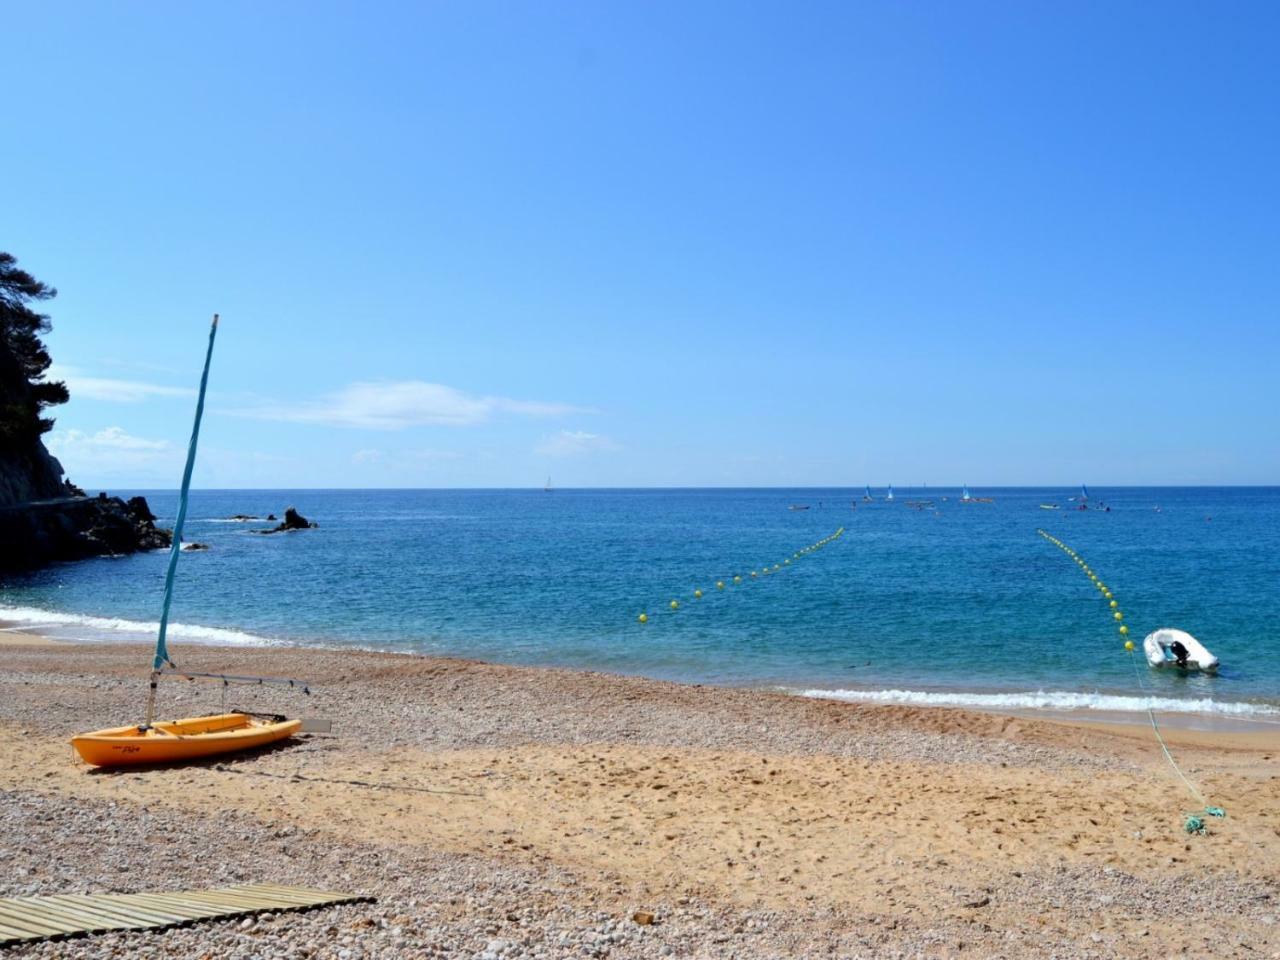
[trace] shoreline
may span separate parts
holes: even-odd
[[[160,716],[196,716],[229,708],[330,719],[334,733],[300,736],[277,748],[178,767],[98,772],[68,761],[68,736],[136,719],[146,697],[146,647],[135,644],[49,644],[6,647],[0,691],[0,850],[12,867],[0,880],[0,897],[87,890],[191,889],[247,880],[310,885],[376,896],[379,902],[240,926],[224,923],[158,933],[111,934],[57,945],[60,958],[151,953],[183,958],[309,953],[316,958],[449,956],[658,958],[662,957],[956,955],[1040,957],[1213,955],[1268,955],[1280,946],[1273,910],[1280,894],[1280,737],[1174,730],[1166,736],[1182,767],[1228,815],[1201,838],[1183,833],[1183,816],[1198,807],[1168,768],[1148,732],[1132,726],[1062,722],[973,711],[823,701],[763,690],[684,684],[592,672],[356,651],[187,646],[179,663],[191,670],[306,678],[312,695],[250,685],[224,691],[220,684],[165,679],[160,686]],[[24,960],[49,955],[32,946],[11,951]],[[1151,903],[1179,903],[1153,922]],[[655,914],[651,927],[632,922],[636,910]]]
[[[1028,707],[1010,704],[990,706],[980,701],[994,692],[986,689],[885,690],[874,686],[836,690],[807,689],[766,681],[755,683],[711,683],[695,680],[670,680],[647,675],[552,664],[519,664],[363,646],[331,644],[274,643],[248,644],[205,640],[197,642],[185,641],[191,647],[244,651],[311,650],[338,653],[369,653],[441,662],[470,662],[532,670],[562,670],[673,683],[686,686],[780,693],[790,697],[852,704],[926,710],[954,710],[1002,716],[1121,727],[1134,726],[1150,731],[1146,709]],[[1221,712],[1157,709],[1155,713],[1162,729],[1228,733],[1264,732],[1273,727],[1280,736],[1280,716],[1253,717]],[[126,638],[94,639],[51,636],[39,627],[0,618],[0,647],[30,644],[46,646],[83,647],[130,645],[143,649],[148,645],[140,639]],[[883,699],[886,691],[920,697],[939,694],[962,702],[940,703],[909,699]],[[1002,692],[996,696],[1035,697],[1045,695],[1045,690],[1014,693]],[[1250,701],[1216,700],[1216,704],[1254,704]],[[854,691],[866,691],[866,699],[848,695]],[[972,702],[963,702],[964,694],[973,694]],[[1061,691],[1070,697],[1075,691]],[[1205,698],[1186,698],[1193,702]]]

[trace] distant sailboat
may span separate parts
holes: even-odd
[[[886,500],[890,501],[894,500],[894,495],[892,485],[890,484],[887,491]]]
[[[544,492],[549,493],[553,490],[551,478],[549,475],[544,486]]]
[[[961,502],[968,502],[972,499],[969,490],[965,484],[962,489]]]
[[[873,501],[873,497],[870,490],[869,485],[866,485],[863,499],[865,502],[869,502]]]
[[[1089,494],[1086,485],[1082,484],[1081,488],[1081,492],[1080,499],[1086,501],[1089,499]]]

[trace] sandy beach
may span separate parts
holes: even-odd
[[[13,957],[483,957],[1280,956],[1280,728],[1248,733],[1169,730],[1182,769],[1229,815],[1200,837],[1182,832],[1182,815],[1197,808],[1142,726],[1071,722],[945,709],[858,706],[757,691],[675,684],[605,675],[372,653],[282,649],[186,648],[180,661],[186,668],[301,677],[315,684],[310,698],[252,687],[231,687],[224,706],[331,719],[334,733],[303,736],[275,750],[198,766],[102,774],[74,761],[69,735],[135,718],[143,703],[146,649],[132,646],[31,643],[6,633],[0,689],[0,851],[3,894],[174,889],[251,881],[294,882],[376,896],[378,903],[148,934],[117,934],[10,950]],[[224,708],[219,685],[170,680],[161,687],[164,716],[199,715]],[[633,922],[637,910],[655,914],[652,926]]]

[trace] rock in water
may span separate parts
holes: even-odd
[[[284,519],[277,527],[256,531],[263,534],[267,534],[314,528],[320,526],[315,522],[311,521],[299,514],[295,508],[291,506],[285,510]]]
[[[304,529],[318,527],[316,523],[308,520],[300,515],[293,506],[286,509],[284,520],[281,525],[284,529]]]

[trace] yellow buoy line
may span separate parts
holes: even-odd
[[[1119,624],[1118,632],[1125,641],[1125,649],[1131,652],[1135,649],[1133,642],[1128,639],[1129,628],[1123,623],[1124,617],[1123,612],[1119,608],[1119,603],[1109,588],[1089,566],[1085,560],[1079,556],[1077,552],[1060,540],[1041,529],[1037,529],[1037,533],[1049,542],[1056,546],[1071,558],[1090,579],[1092,583],[1106,601],[1114,619]]]
[[[1204,814],[1219,818],[1225,817],[1225,811],[1220,807],[1209,805],[1203,794],[1186,776],[1177,765],[1162,735],[1155,717],[1152,701],[1152,695],[1143,681],[1136,659],[1134,642],[1128,638],[1129,628],[1123,623],[1124,615],[1114,594],[1089,565],[1073,548],[1039,528],[1036,532],[1043,538],[1060,549],[1075,562],[1082,572],[1086,574],[1107,603],[1113,619],[1118,625],[1118,632],[1124,640],[1124,649],[1129,653],[1139,687],[1147,698],[1147,713],[1156,739],[1165,758],[1192,795],[1204,808]],[[1198,813],[1186,815],[1184,829],[1189,833],[1207,833],[1204,816]]]
[[[751,570],[746,575],[736,574],[727,579],[717,580],[714,585],[715,591],[724,591],[731,586],[740,586],[755,580],[781,572],[790,567],[793,561],[797,561],[823,548],[841,537],[845,531],[845,527],[841,527],[832,534],[796,551],[788,558],[783,559],[780,563],[766,564],[760,568]],[[681,602],[677,597],[668,603],[668,609],[673,612],[680,610]],[[636,621],[642,624],[649,622],[648,612],[640,612]],[[693,590],[693,597],[695,601],[704,597],[704,591],[700,587]]]

